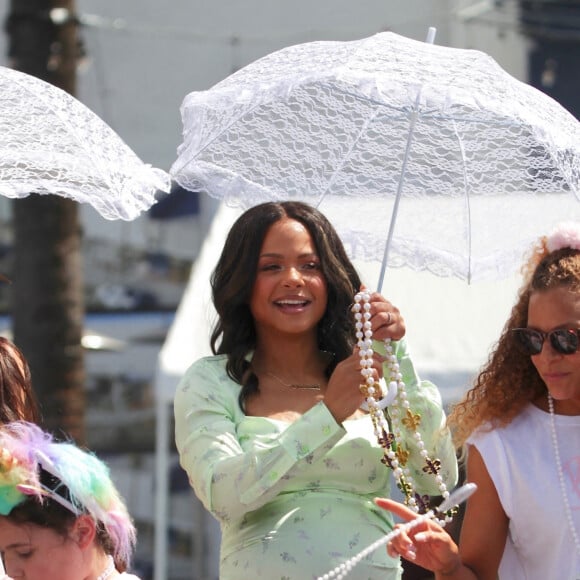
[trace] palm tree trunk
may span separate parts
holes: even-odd
[[[14,265],[12,275],[12,305],[14,340],[26,355],[31,368],[33,384],[40,401],[45,427],[52,431],[63,430],[80,444],[85,442],[84,418],[85,404],[84,390],[85,374],[81,342],[84,318],[84,300],[81,249],[81,230],[76,203],[59,197],[32,195],[28,198],[14,201]],[[76,86],[76,70],[78,43],[76,20],[65,15],[74,15],[74,0],[11,0],[11,10],[7,24],[10,42],[9,55],[13,68],[38,77],[59,87],[74,95]],[[51,17],[53,8],[64,8],[64,22]]]
[[[62,429],[79,443],[84,441],[84,367],[81,343],[84,313],[81,265],[81,239],[75,202],[57,197],[34,195],[14,203],[15,246],[12,295],[14,339],[26,356],[31,368],[33,384],[40,401],[45,427],[53,431]]]

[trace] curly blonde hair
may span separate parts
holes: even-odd
[[[483,367],[476,379],[473,386],[459,403],[454,406],[448,420],[448,424],[452,431],[456,447],[461,450],[469,436],[479,427],[491,428],[508,425],[527,403],[547,392],[546,386],[535,369],[530,356],[522,352],[515,339],[512,329],[527,326],[528,308],[531,294],[561,287],[565,287],[580,292],[580,250],[565,247],[549,252],[547,245],[547,238],[543,236],[533,250],[523,269],[524,283],[518,294],[518,299],[487,362]]]

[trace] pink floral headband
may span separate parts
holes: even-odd
[[[580,222],[567,222],[559,225],[554,230],[546,239],[546,246],[549,252],[552,252],[564,248],[569,248],[577,250],[580,250]]]

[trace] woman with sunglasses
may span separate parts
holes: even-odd
[[[577,580],[580,576],[580,223],[563,225],[550,236],[541,240],[525,269],[526,281],[496,347],[472,388],[454,409],[449,419],[458,447],[467,446],[467,472],[469,481],[477,484],[478,490],[468,501],[458,548],[444,530],[432,521],[422,522],[390,543],[387,548],[391,555],[399,554],[435,572],[437,579],[457,579],[544,580],[549,579]],[[376,503],[409,521],[417,516],[403,506],[389,500],[379,499]]]

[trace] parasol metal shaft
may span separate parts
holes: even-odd
[[[421,87],[416,97],[415,104],[415,110],[412,112],[410,125],[402,168],[395,199],[388,233],[386,242],[378,280],[377,291],[381,293],[388,261],[389,251],[394,231],[394,227],[398,211],[401,194],[408,160],[415,126],[417,120],[421,91]],[[429,27],[426,40],[426,43],[433,44],[436,36],[436,27]]]
[[[454,120],[453,125],[454,133],[456,137],[459,150],[461,156],[465,205],[467,224],[467,257],[468,261],[467,268],[467,280],[468,284],[471,284],[472,272],[472,219],[470,193],[469,181],[467,168],[465,148],[458,131],[457,125]]]
[[[418,116],[418,107],[421,91],[419,90],[416,100],[415,108],[412,112],[409,130],[407,138],[407,142],[398,185],[386,242],[378,281],[377,292],[381,293],[389,255],[389,251],[391,244],[401,196],[406,173],[407,164],[410,156],[410,152],[416,123]]]

